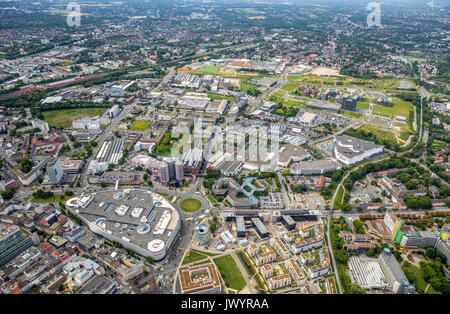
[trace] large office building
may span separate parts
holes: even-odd
[[[217,268],[213,262],[205,264],[194,266],[186,266],[178,268],[178,276],[180,283],[181,294],[194,294],[198,293],[207,294],[216,294],[221,293],[222,289],[219,274]]]
[[[404,233],[402,238],[399,244],[403,247],[420,247],[418,248],[434,247],[436,244],[439,238],[435,233],[428,231],[420,231],[410,230],[405,233]]]
[[[344,135],[340,135],[335,137],[334,146],[334,154],[337,159],[346,165],[352,165],[358,163],[375,155],[383,152],[384,146],[375,144],[371,142],[361,140],[357,138],[349,136]]]
[[[269,233],[265,225],[264,224],[260,219],[256,218],[252,218],[251,220],[258,234],[261,238],[265,238],[269,236]]]
[[[302,161],[295,163],[290,166],[290,173],[296,175],[305,175],[322,174],[340,169],[343,167],[336,161],[332,159],[322,159],[320,160]]]
[[[0,267],[6,264],[17,256],[24,251],[32,246],[33,242],[30,235],[25,234],[17,225],[6,225],[0,222]]]
[[[160,182],[166,184],[172,182],[182,182],[184,179],[184,175],[183,162],[175,160],[171,158],[164,161],[159,161],[159,160],[149,156],[140,154],[133,157],[131,161],[132,166],[141,168],[150,171],[154,179],[159,179]]]
[[[384,274],[387,282],[391,288],[393,292],[398,294],[413,293],[415,290],[414,286],[410,284],[395,257],[391,254],[389,249],[385,248],[383,252],[379,257],[379,263]]]
[[[375,258],[366,257],[358,256],[351,256],[349,259],[349,273],[351,280],[357,284],[364,289],[388,289],[389,285],[381,268],[379,261]]]
[[[288,231],[293,230],[296,228],[296,223],[292,218],[291,216],[287,215],[282,215],[281,217],[281,221]]]
[[[156,261],[162,260],[170,249],[177,235],[181,225],[179,213],[166,198],[160,195],[147,190],[135,189],[126,189],[124,190],[108,190],[70,199],[66,203],[66,207],[79,218],[94,232],[111,241],[117,241],[124,247],[130,249],[143,256],[149,256]]]

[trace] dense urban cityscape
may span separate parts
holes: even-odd
[[[440,294],[450,294],[450,52],[449,3],[445,1],[408,0],[375,2],[359,0],[264,1],[136,0],[48,1],[0,0],[0,294]]]

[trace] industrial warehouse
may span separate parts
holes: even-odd
[[[66,202],[66,206],[70,209],[94,232],[112,241],[116,241],[126,248],[130,249],[143,256],[148,256],[157,261],[163,259],[169,250],[180,228],[180,217],[176,209],[161,195],[148,191],[137,189],[126,189],[124,190],[111,190],[94,193],[70,199]]]

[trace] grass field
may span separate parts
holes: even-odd
[[[220,67],[216,66],[204,66],[198,69],[199,72],[212,73],[217,73],[220,69]]]
[[[358,102],[357,104],[357,108],[362,109],[367,109],[365,110],[369,109],[369,103],[367,102]]]
[[[350,111],[345,110],[341,112],[344,114],[342,115],[347,116],[354,117],[358,119],[360,119],[363,115],[362,113],[358,113]]]
[[[149,128],[152,123],[150,121],[142,120],[136,120],[130,125],[130,129],[128,130],[135,131],[141,131],[141,132],[145,131]]]
[[[103,114],[108,108],[77,108],[75,109],[63,109],[59,110],[47,111],[43,112],[44,120],[50,125],[54,127],[61,127],[65,128],[70,127],[73,121],[79,118],[86,117],[90,117],[99,116]]]
[[[246,286],[245,280],[236,263],[230,255],[226,255],[221,257],[214,259],[215,264],[216,264],[227,287],[233,289],[240,291]]]
[[[248,92],[250,90],[255,90],[259,89],[259,86],[254,84],[247,83],[248,79],[241,79],[240,84],[241,90],[245,92]]]
[[[182,265],[188,264],[190,263],[199,261],[207,258],[207,256],[200,253],[191,249],[190,249],[188,253],[185,256],[183,260]]]
[[[285,93],[281,91],[276,91],[278,92],[275,92],[271,95],[277,97],[281,97],[285,95]]]
[[[294,91],[299,85],[297,84],[291,83],[287,83],[289,84],[284,85],[281,89],[288,92]]]
[[[367,132],[370,132],[376,136],[376,138],[380,141],[384,141],[382,140],[388,141],[394,144],[397,144],[398,142],[396,139],[394,132],[385,129],[381,129],[381,128],[369,125],[364,125],[357,129]]]
[[[194,212],[198,211],[201,207],[202,203],[198,200],[193,198],[189,198],[184,200],[180,203],[180,207],[183,211],[188,212]]]
[[[408,120],[409,116],[409,112],[413,110],[414,110],[414,105],[410,102],[405,101],[401,100],[393,100],[392,102],[393,106],[392,107],[388,107],[376,105],[373,105],[373,109],[374,113],[381,114],[390,114],[394,116],[397,115],[403,116],[407,118]]]
[[[302,102],[298,101],[296,101],[275,96],[273,93],[267,100],[277,103],[281,103],[288,106],[303,108],[306,108],[306,104]]]

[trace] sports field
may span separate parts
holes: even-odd
[[[84,117],[90,117],[99,116],[103,114],[108,108],[77,108],[75,109],[66,109],[47,111],[43,112],[44,119],[50,126],[67,128],[71,126],[72,122],[77,119]]]
[[[220,67],[216,66],[204,66],[197,70],[200,72],[213,73],[217,73],[220,69]]]

